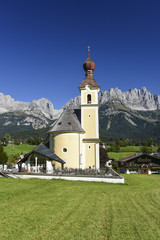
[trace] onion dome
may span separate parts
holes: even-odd
[[[95,64],[93,60],[91,60],[90,55],[90,47],[88,47],[88,56],[87,60],[83,63],[83,67],[86,73],[85,75],[86,77],[82,82],[80,86],[81,87],[85,87],[87,85],[91,85],[93,87],[99,87],[96,81],[93,76],[93,72],[95,68]]]
[[[83,67],[85,71],[92,70],[93,72],[95,68],[95,64],[93,60],[92,61],[88,52],[88,57],[86,61],[83,63]]]

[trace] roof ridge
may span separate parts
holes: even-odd
[[[32,151],[34,151],[42,144],[44,143],[40,143],[39,145],[35,147]]]
[[[49,131],[46,133],[49,133],[58,122],[61,118],[64,113],[65,110],[63,110],[63,111],[59,117],[53,124],[52,126],[51,124]]]
[[[77,116],[76,115],[75,110],[73,109],[66,108],[61,115],[54,125],[52,126],[48,133],[51,132],[63,131],[76,132],[84,132],[84,131],[81,126],[81,124]]]

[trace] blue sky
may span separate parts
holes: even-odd
[[[127,91],[131,88],[140,88],[144,86],[153,94],[160,94],[160,1],[124,0],[97,1],[83,0],[79,1],[63,0],[59,1],[49,0],[0,0],[0,91],[6,95],[11,95],[15,100],[31,102],[32,100],[44,97],[49,99],[53,103],[55,108],[59,109],[69,100],[80,94],[79,93],[78,87],[84,78],[83,62],[87,59],[87,50],[88,44],[91,48],[91,57],[94,61],[96,65],[94,76],[103,91],[108,89],[117,87],[123,91]]]

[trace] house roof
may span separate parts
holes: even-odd
[[[134,160],[141,158],[142,158],[145,157],[143,158],[153,159],[160,160],[160,158],[159,158],[155,155],[151,155],[143,153],[144,154],[139,154],[130,156],[119,160],[121,162],[126,162]]]
[[[63,131],[72,132],[84,132],[84,131],[81,126],[80,122],[76,114],[76,111],[72,109],[65,109],[57,121],[56,120],[54,124],[53,124],[48,132],[48,133],[55,132]]]
[[[54,160],[63,164],[65,163],[64,161],[55,154],[47,147],[42,143],[41,144],[37,146],[37,147],[27,154],[26,154],[24,158],[19,160],[17,163],[24,162],[25,162],[30,155],[34,153],[37,153],[41,155],[46,157],[51,160]]]

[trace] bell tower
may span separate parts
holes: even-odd
[[[100,90],[100,88],[97,83],[93,76],[93,72],[95,69],[95,63],[91,60],[90,55],[90,49],[88,46],[88,56],[87,60],[83,63],[83,67],[86,73],[85,78],[82,82],[79,88],[81,95],[81,125],[85,132],[83,135],[82,142],[82,156],[83,168],[98,169],[99,169],[100,165],[99,150],[99,113],[98,94]]]

